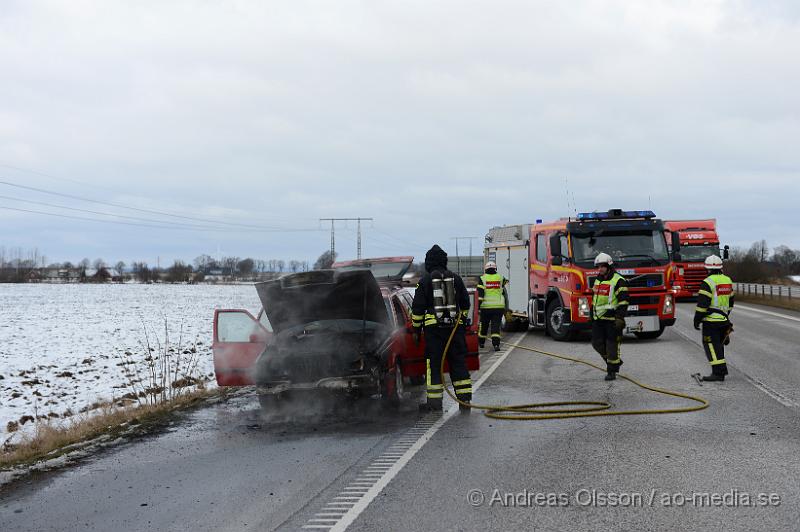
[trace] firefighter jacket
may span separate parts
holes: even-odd
[[[716,273],[708,276],[702,283],[698,295],[698,299],[694,319],[695,325],[701,322],[714,323],[725,323],[729,321],[729,315],[734,305],[733,283],[730,277],[720,273]]]
[[[477,286],[480,304],[480,309],[506,309],[508,301],[505,287],[508,282],[502,275],[496,273],[492,274],[486,273],[480,277],[480,282]]]
[[[416,329],[423,327],[430,327],[440,325],[434,309],[434,298],[431,272],[427,272],[421,278],[416,288],[412,304],[412,326]],[[455,291],[456,303],[462,315],[462,321],[469,316],[470,299],[467,290],[461,277],[454,273],[444,269],[438,269],[441,273],[443,277],[453,277]]]
[[[624,318],[627,313],[627,308],[629,303],[628,288],[628,284],[626,279],[615,271],[612,270],[605,280],[600,277],[596,278],[593,286],[592,313],[593,320],[613,320],[617,318]]]

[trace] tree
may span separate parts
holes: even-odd
[[[800,251],[793,250],[787,246],[782,245],[775,248],[772,260],[774,262],[778,265],[780,275],[790,275],[794,273],[798,262],[800,262]]]
[[[275,259],[270,259],[267,264],[268,264],[268,271],[271,272],[276,272],[277,270],[277,262],[279,262]]]
[[[300,270],[301,265],[300,261],[295,260],[291,260],[289,263],[289,268],[293,274]]]
[[[145,262],[134,262],[132,266],[133,272],[136,279],[140,282],[146,283],[153,281],[153,273]]]
[[[276,264],[279,272],[283,272],[285,268],[286,265],[284,260],[278,260]]]
[[[326,250],[325,252],[320,255],[314,264],[313,269],[317,270],[322,269],[329,269],[335,261],[338,254],[334,253],[332,255],[330,250]]]
[[[235,271],[236,265],[239,263],[240,259],[239,257],[224,257],[222,260],[222,264],[224,268],[228,269],[229,276],[233,276]]]
[[[167,281],[173,283],[189,282],[192,278],[192,267],[186,264],[182,261],[176,259],[173,264],[167,270]]]
[[[766,240],[762,239],[763,240],[753,243],[749,251],[758,262],[762,263],[766,262],[769,257],[769,248],[767,244]]]
[[[101,258],[97,258],[93,263],[93,268],[97,270],[99,270],[105,267],[106,265],[103,259]]]
[[[199,271],[207,272],[206,271],[211,268],[215,266],[215,262],[214,258],[207,254],[202,254],[195,258],[193,262],[195,267]]]
[[[73,269],[74,267],[74,266],[71,262],[67,261],[65,261],[61,266],[62,268],[67,269]]]
[[[117,261],[116,265],[115,263],[115,268],[118,273],[119,273],[120,277],[124,277],[124,270],[126,266],[125,262],[121,261]]]
[[[80,261],[79,266],[83,269],[88,269],[91,263],[90,259],[86,258],[85,258]]]
[[[255,265],[255,261],[251,258],[245,258],[237,263],[237,268],[239,272],[245,275],[251,274],[254,270]]]

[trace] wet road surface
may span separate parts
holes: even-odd
[[[712,404],[707,410],[686,414],[517,422],[490,420],[479,413],[446,415],[445,422],[418,415],[413,397],[397,412],[386,411],[373,402],[349,412],[329,412],[292,421],[261,418],[255,397],[247,395],[191,413],[165,433],[108,450],[78,466],[36,478],[0,495],[0,529],[5,530],[242,530],[341,529],[345,523],[352,530],[592,530],[615,529],[660,530],[800,530],[800,438],[797,384],[800,380],[800,314],[743,304],[735,313],[736,337],[728,355],[731,373],[727,382],[698,385],[689,375],[709,370],[691,323],[691,305],[680,304],[678,325],[653,342],[630,339],[623,345],[623,371],[647,383],[705,397]],[[604,382],[601,371],[515,349],[505,357],[487,357],[482,367],[493,371],[477,390],[475,401],[488,404],[568,400],[607,400],[619,409],[683,406],[686,401],[647,393],[624,381]],[[509,337],[528,345],[598,360],[586,341],[558,343],[537,332]],[[762,493],[768,501],[762,506],[745,506],[747,496],[754,502]]]

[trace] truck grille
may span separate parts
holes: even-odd
[[[663,287],[664,283],[664,275],[660,273],[655,273],[653,274],[642,274],[638,276],[635,275],[631,276],[624,276],[628,281],[629,288],[652,288]],[[588,277],[589,287],[593,287],[596,277]]]

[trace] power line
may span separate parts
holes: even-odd
[[[61,214],[17,208],[5,206],[0,206],[0,209],[28,213],[71,219],[109,224],[114,224],[163,229],[194,231],[229,232],[235,233],[270,232],[299,232],[318,231],[318,229],[273,229],[251,230],[217,229],[212,228],[206,229],[202,229],[186,227],[180,227],[175,224],[171,225],[160,225],[148,224],[110,220],[105,220]]]
[[[63,197],[71,199],[120,208],[151,214],[195,221],[231,226],[244,227],[254,229],[283,230],[280,228],[270,227],[212,220],[202,218],[179,215],[162,211],[132,207],[121,204],[110,202],[106,202],[69,194],[62,193],[0,180],[0,184],[9,186],[33,191],[41,193]]]
[[[167,222],[145,218],[136,217],[90,210],[37,201],[0,195],[0,199],[4,199],[26,203],[62,209],[73,211],[106,216],[116,217],[120,218],[159,224],[167,223],[176,226],[180,226],[199,229],[217,229],[213,227],[194,224],[188,224],[177,222]],[[231,229],[226,229],[226,231],[231,231]]]

